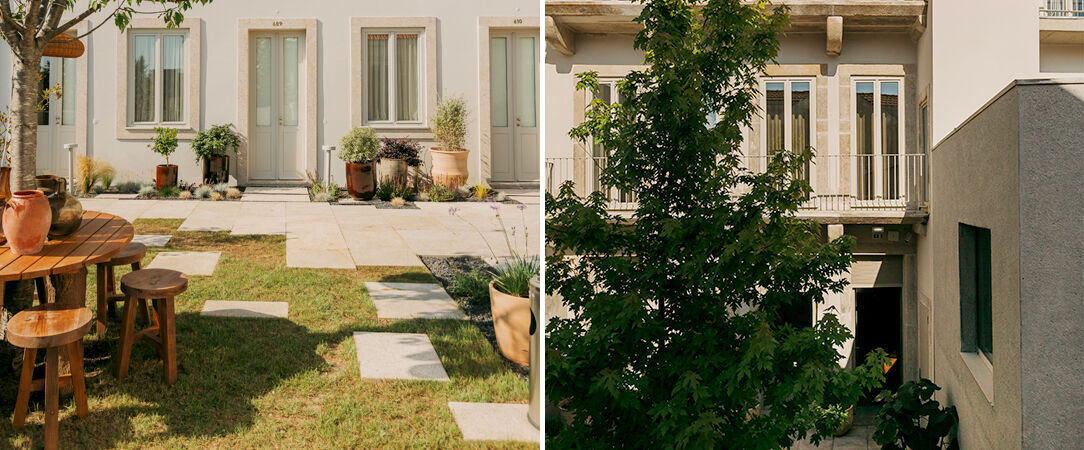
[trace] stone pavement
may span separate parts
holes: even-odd
[[[355,332],[354,336],[361,377],[372,379],[389,379],[449,381],[449,378],[427,335],[418,333]]]
[[[539,430],[532,425],[527,417],[529,405],[525,404],[512,404],[449,402],[449,406],[463,435],[464,440],[510,440],[528,442],[539,442]]]
[[[288,318],[288,314],[289,306],[288,302],[244,301],[227,301],[210,300],[206,301],[200,315],[206,316],[229,317],[264,318]]]
[[[467,316],[459,309],[457,303],[448,295],[440,284],[367,282],[365,286],[377,310],[377,318],[416,319],[446,319],[467,320]]]
[[[84,209],[110,212],[131,221],[141,218],[164,218],[185,219],[179,231],[221,231],[233,234],[286,235],[287,265],[293,267],[348,269],[367,265],[421,266],[418,255],[474,255],[491,260],[510,256],[509,243],[516,252],[537,254],[540,243],[540,205],[473,202],[417,202],[418,209],[378,209],[371,205],[354,204],[348,201],[341,204],[314,203],[300,200],[308,198],[303,188],[250,188],[242,201],[137,200],[106,198],[81,199]],[[509,232],[507,242],[501,226],[502,221]],[[534,200],[531,195],[517,195],[525,201]],[[502,218],[496,218],[495,206]],[[455,215],[449,213],[450,207],[455,209]]]

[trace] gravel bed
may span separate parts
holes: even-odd
[[[492,271],[492,267],[481,258],[473,256],[419,256],[423,263],[445,289],[457,274],[468,273],[473,269],[486,270]],[[472,305],[467,298],[457,296],[449,292],[449,294],[467,314],[471,321],[482,333],[500,356],[500,352],[496,340],[491,312],[488,302],[480,305]],[[529,368],[520,366],[501,356],[502,359],[512,371],[525,380],[529,374]]]

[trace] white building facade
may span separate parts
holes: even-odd
[[[748,168],[758,170],[772,149],[815,148],[815,162],[805,173],[814,193],[797,214],[820,223],[826,240],[848,233],[858,240],[848,288],[808,313],[812,321],[831,306],[857,336],[843,350],[848,367],[863,359],[866,352],[881,346],[899,360],[888,374],[889,386],[926,377],[943,387],[938,398],[958,407],[962,448],[1053,448],[1084,440],[1084,378],[1066,375],[1084,368],[1078,349],[1084,344],[1084,325],[1056,318],[1084,314],[1080,291],[1084,273],[1079,218],[1084,140],[1073,140],[1084,121],[1074,106],[1083,96],[1075,81],[1015,82],[1019,79],[1081,77],[1084,73],[1084,3],[1067,0],[1002,0],[980,4],[948,0],[778,1],[790,8],[791,25],[780,39],[780,53],[761,79],[761,113],[746,130],[742,151]],[[597,188],[596,172],[607,164],[605,150],[576,143],[566,133],[583,119],[584,106],[594,98],[617,102],[605,84],[643,66],[643,56],[632,47],[640,6],[626,1],[547,2],[544,20],[546,39],[546,188],[553,192],[563,181],[572,180],[583,194]],[[1074,129],[1053,140],[1038,139],[1027,131],[1034,126],[1034,99],[1043,98],[1055,110],[1038,122]],[[1048,163],[1016,164],[1024,158],[1060,162],[1056,178],[1040,184],[1024,167],[1048,168]],[[604,84],[598,93],[575,91],[575,74],[595,70]],[[1054,241],[1066,247],[1041,262],[1025,263],[1027,252],[1050,247]],[[634,210],[636,201],[626,193],[609,192],[612,210]],[[1003,149],[984,151],[994,140],[974,140],[1002,130]],[[1034,298],[1029,283],[1051,284],[1044,298]],[[965,125],[987,133],[954,133]],[[1059,211],[1057,225],[1049,225],[1049,210]],[[1056,331],[1042,327],[1054,320]],[[1048,351],[1055,359],[1035,357]]]
[[[155,165],[165,162],[147,148],[156,126],[178,128],[181,145],[169,161],[180,166],[180,180],[198,183],[202,174],[188,143],[197,131],[232,122],[245,141],[231,165],[231,175],[239,185],[298,185],[305,182],[307,172],[323,177],[330,166],[330,175],[342,185],[345,171],[342,161],[320,150],[324,145],[335,145],[352,126],[371,126],[383,137],[402,137],[420,140],[427,152],[434,142],[430,126],[439,99],[462,94],[470,110],[468,139],[470,182],[537,183],[539,154],[538,4],[529,0],[453,2],[414,0],[360,2],[338,0],[315,2],[266,1],[221,1],[189,10],[181,27],[169,29],[154,15],[137,15],[126,33],[107,23],[83,40],[88,50],[78,59],[45,58],[42,74],[50,85],[62,84],[65,96],[50,102],[39,121],[38,172],[68,175],[68,157],[63,144],[77,143],[78,152],[111,163],[117,170],[117,180],[151,180]],[[0,103],[10,99],[10,76],[0,77]],[[102,13],[79,25],[81,31],[107,20]],[[10,52],[0,52],[0,67],[10,67]]]

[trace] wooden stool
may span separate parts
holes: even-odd
[[[25,424],[30,392],[45,389],[45,448],[54,450],[58,445],[58,401],[60,387],[71,385],[74,391],[77,416],[86,417],[88,413],[83,366],[82,337],[86,335],[94,321],[94,316],[88,308],[77,305],[59,305],[55,303],[46,303],[18,312],[8,323],[6,333],[8,341],[15,346],[24,348],[22,365],[13,423],[14,428],[22,428]],[[44,380],[34,380],[33,375],[37,350],[46,348],[46,372]],[[71,375],[59,375],[59,355],[58,350],[65,346],[70,361]]]
[[[113,313],[115,302],[125,300],[125,295],[116,292],[116,285],[113,267],[127,264],[131,266],[132,272],[140,270],[142,260],[147,252],[144,243],[132,242],[106,262],[97,264],[97,333],[100,337],[106,333],[107,313]],[[142,312],[145,316],[145,307]]]
[[[121,337],[117,377],[122,379],[127,376],[132,344],[142,338],[147,338],[154,344],[163,362],[165,381],[172,386],[177,380],[177,366],[175,342],[174,309],[174,297],[187,289],[188,277],[180,272],[164,269],[145,269],[126,274],[121,280],[121,289],[128,298],[126,302]],[[136,308],[144,308],[148,299],[153,301],[153,320],[151,326],[136,333],[134,329]]]

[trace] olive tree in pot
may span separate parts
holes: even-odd
[[[434,138],[438,146],[431,149],[432,163],[431,177],[434,183],[443,185],[453,191],[466,183],[469,176],[467,162],[469,151],[464,148],[467,129],[466,122],[468,113],[465,98],[457,95],[442,100],[438,105],[432,128],[434,133]]]
[[[202,131],[196,134],[191,143],[193,151],[196,155],[197,162],[203,162],[203,184],[212,184],[228,182],[230,166],[229,150],[233,150],[235,155],[242,139],[233,129],[231,124],[221,124],[213,126],[208,130]]]
[[[400,183],[408,179],[408,168],[412,167],[417,168],[423,163],[419,157],[421,146],[416,140],[396,138],[382,138],[381,147],[375,156],[378,162],[377,177],[379,183],[389,182],[394,183]]]
[[[160,190],[168,186],[176,186],[178,178],[178,166],[169,163],[169,156],[176,151],[178,144],[177,136],[178,130],[173,128],[155,127],[156,136],[153,138],[152,142],[149,146],[154,152],[164,156],[166,160],[166,164],[156,166],[156,189]]]
[[[379,148],[380,143],[374,130],[368,127],[355,127],[341,139],[338,157],[346,163],[346,169],[347,189],[350,196],[358,199],[367,200],[371,199],[375,191],[374,185],[373,160]]]

